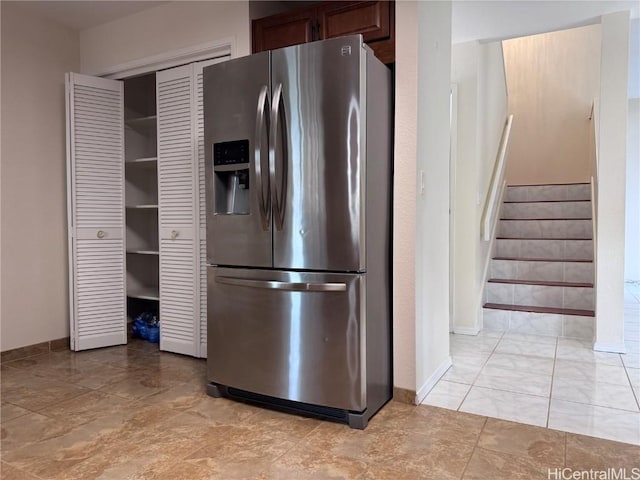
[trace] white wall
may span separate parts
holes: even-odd
[[[625,280],[634,281],[640,281],[640,211],[638,207],[640,203],[640,20],[636,18],[630,21],[629,43],[628,112],[627,145],[626,212],[625,245]]]
[[[481,222],[507,114],[507,95],[501,42],[481,44],[476,41],[454,45],[452,49],[452,82],[458,86],[458,116],[454,220],[455,238],[454,254],[455,258],[454,287],[454,333],[476,334],[481,327],[482,299],[486,268],[490,253],[490,242],[484,242],[481,237]]]
[[[504,42],[504,49],[509,97],[509,111],[515,115],[506,177],[509,184],[531,184],[589,182],[592,173],[589,152],[589,115],[594,97],[598,96],[600,76],[600,25],[584,27],[513,39]]]
[[[250,26],[248,1],[180,1],[172,2],[85,30],[80,32],[80,53],[82,73],[95,74],[107,71],[111,67],[142,58],[174,50],[232,37],[235,41],[235,56],[243,56],[250,53]]]
[[[597,215],[598,231],[596,254],[596,279],[597,283],[596,300],[596,341],[594,346],[595,350],[616,351],[624,351],[623,313],[625,214],[625,177],[627,155],[626,151],[627,117],[628,98],[627,100],[629,29],[629,12],[620,12],[603,16],[601,21],[602,45],[600,96],[599,147],[599,177]]]
[[[450,364],[448,336],[449,323],[448,258],[449,232],[449,126],[450,38],[451,2],[425,2],[404,1],[396,3],[396,103],[395,107],[393,273],[394,386],[416,393],[419,402]],[[420,170],[424,171],[424,194],[420,190]]]
[[[478,101],[477,120],[479,144],[479,158],[478,183],[477,187],[479,203],[476,207],[476,224],[479,231],[475,239],[478,253],[476,260],[476,282],[479,287],[476,296],[479,305],[477,313],[479,319],[482,315],[482,307],[483,299],[481,294],[484,290],[488,265],[491,256],[490,247],[492,243],[481,238],[482,232],[481,226],[483,213],[486,209],[499,148],[508,113],[508,97],[505,67],[502,42],[480,44],[478,71]]]
[[[479,306],[479,294],[483,287],[477,283],[478,244],[480,237],[480,221],[477,216],[478,200],[479,159],[478,118],[478,67],[480,46],[478,42],[469,42],[452,46],[452,83],[457,84],[458,96],[457,127],[457,141],[455,175],[454,248],[454,258],[453,287],[454,291],[453,318],[453,331],[460,333],[477,333],[479,326],[477,322],[477,313]]]
[[[451,51],[451,2],[437,1],[418,2],[418,66],[417,85],[418,125],[417,159],[418,179],[423,178],[424,190],[419,186],[416,198],[416,303],[416,371],[417,399],[419,403],[452,363],[449,354],[449,182]]]
[[[633,98],[628,100],[627,152],[626,181],[625,236],[625,256],[624,279],[628,281],[640,281],[640,207],[640,162],[640,98]]]
[[[629,34],[629,61],[628,84],[628,98],[640,98],[640,18],[634,18],[630,21]]]
[[[1,138],[2,167],[1,188],[2,261],[1,270],[2,301],[1,306],[2,317],[0,351],[69,336],[67,275],[64,72],[79,69],[79,46],[77,33],[32,14],[10,2],[2,2],[2,33],[1,62],[2,73]]]
[[[418,56],[418,3],[414,1],[396,2],[396,60],[394,158],[393,255],[393,334],[394,386],[415,392],[416,388],[416,197],[416,167],[418,110],[417,106],[418,86],[417,72]]]

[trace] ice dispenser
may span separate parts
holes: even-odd
[[[215,214],[222,214],[241,215],[250,213],[250,185],[249,140],[232,141],[213,144],[214,153],[215,203]]]

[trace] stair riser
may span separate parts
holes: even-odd
[[[591,206],[591,202],[579,201],[581,202],[553,202],[549,203],[545,202],[535,203],[504,203],[502,211],[501,218],[514,219],[564,219],[585,218],[590,219],[592,215]]]
[[[591,191],[590,184],[576,184],[574,185],[553,185],[531,186],[511,186],[507,187],[503,201],[555,201],[578,200],[590,200],[591,196]]]
[[[594,327],[595,321],[594,317],[588,317],[568,315],[547,314],[489,309],[483,309],[483,328],[489,330],[501,330],[521,333],[542,335],[559,336],[592,340],[594,335]]]
[[[544,259],[561,260],[593,260],[593,240],[535,240],[497,239],[495,243],[495,256],[500,257],[512,257]]]
[[[566,287],[539,285],[513,284],[499,283],[488,283],[486,290],[486,302],[493,303],[515,305],[549,307],[564,308],[584,310],[593,310],[594,306],[594,289],[590,287]]]
[[[593,263],[567,262],[549,262],[527,261],[501,260],[491,260],[489,278],[543,281],[568,282],[575,282],[594,283],[594,270]]]
[[[592,239],[592,220],[501,220],[499,223],[497,236],[509,238],[567,238]]]

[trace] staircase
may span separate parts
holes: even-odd
[[[506,330],[523,333],[583,338],[592,340],[594,332],[594,312],[595,308],[592,213],[590,184],[506,186],[494,248],[494,255],[490,261],[483,314],[484,328],[490,330]]]

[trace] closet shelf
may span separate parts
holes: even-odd
[[[129,288],[127,292],[127,297],[134,298],[159,301],[159,292],[158,288],[149,287],[145,288],[139,288],[135,289]]]
[[[157,126],[157,115],[152,115],[150,116],[134,118],[125,120],[125,125],[132,128],[137,131],[147,133],[156,130]]]
[[[159,205],[155,204],[142,204],[140,205],[127,205],[126,208],[129,209],[157,209]]]
[[[159,255],[159,251],[158,250],[154,250],[134,249],[128,249],[127,252],[129,254],[151,255]]]
[[[155,155],[154,157],[150,157],[138,158],[126,161],[125,164],[130,165],[153,165],[157,162],[157,158]]]

